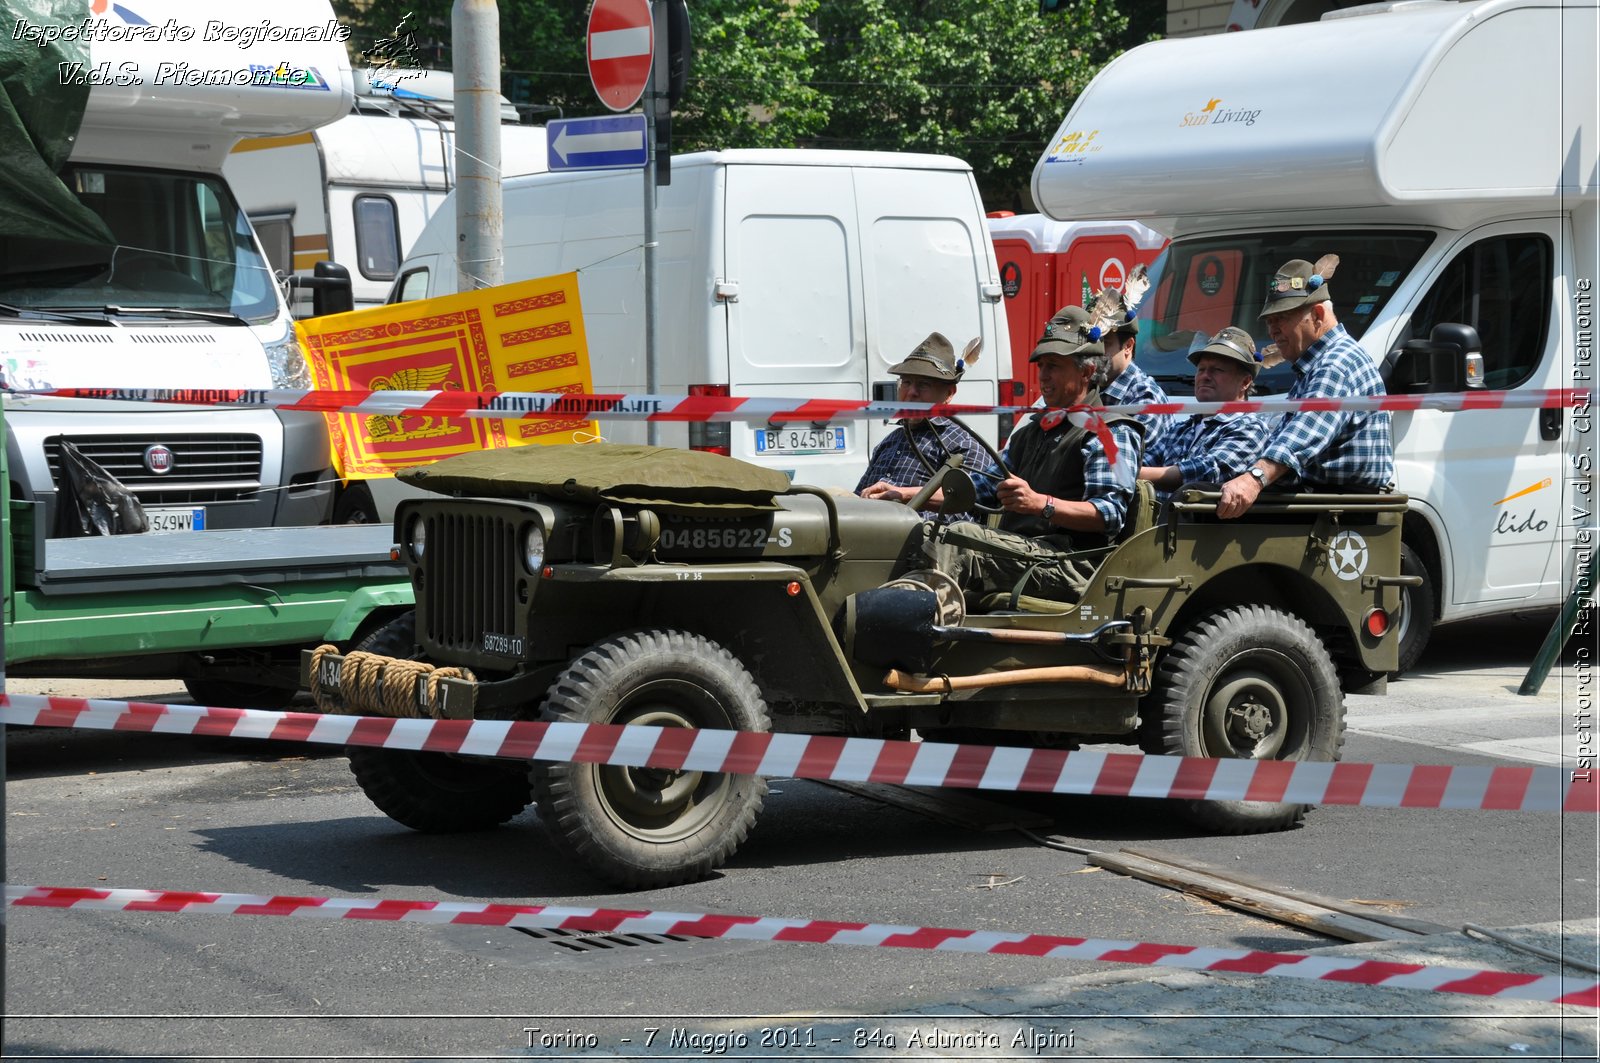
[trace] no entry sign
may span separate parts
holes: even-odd
[[[592,83],[602,103],[613,111],[627,111],[637,102],[650,78],[654,43],[652,14],[649,0],[595,0],[589,15],[587,34],[587,61]]]

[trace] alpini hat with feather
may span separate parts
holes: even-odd
[[[1045,326],[1044,333],[1037,343],[1028,361],[1035,362],[1046,355],[1063,355],[1102,356],[1104,352],[1100,330],[1090,325],[1090,315],[1084,308],[1074,305],[1065,307],[1058,311]]]
[[[939,332],[933,332],[913,349],[902,361],[891,367],[890,372],[897,375],[932,378],[948,383],[954,383],[960,380],[967,366],[977,361],[982,347],[982,337],[976,337],[968,343],[959,358],[949,339]]]
[[[1268,283],[1267,301],[1259,317],[1263,317],[1332,299],[1328,284],[1339,262],[1339,255],[1329,254],[1321,257],[1314,264],[1304,260],[1292,260],[1282,265]]]

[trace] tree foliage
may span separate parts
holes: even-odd
[[[1028,177],[1039,153],[1090,76],[1124,47],[1148,36],[1161,9],[1154,0],[1080,0],[1061,13],[1041,17],[1035,0],[689,0],[694,54],[685,96],[674,109],[673,151],[717,148],[810,146],[947,153],[971,162],[989,208],[1023,207]],[[547,105],[567,117],[603,113],[590,88],[583,49],[588,4],[569,0],[498,0],[505,91],[515,102]],[[358,11],[351,0],[335,0],[359,52],[403,23],[415,36],[421,65],[448,69],[452,0],[375,0]],[[1130,26],[1127,9],[1151,24]]]

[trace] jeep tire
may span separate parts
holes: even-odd
[[[1337,760],[1343,744],[1345,709],[1338,677],[1330,656],[1314,632],[1300,618],[1267,606],[1235,606],[1199,621],[1177,638],[1159,664],[1152,693],[1147,697],[1160,730],[1160,752],[1189,757],[1324,761]],[[1183,818],[1215,832],[1239,834],[1285,829],[1300,823],[1308,804],[1179,799],[1175,803]]]
[[[350,746],[346,750],[355,779],[369,800],[393,820],[423,833],[461,833],[492,828],[516,816],[528,806],[533,796],[524,764],[518,762],[479,757]],[[407,612],[369,635],[355,649],[391,657],[410,658],[415,652],[415,612]]]
[[[1436,593],[1429,570],[1410,544],[1401,543],[1400,572],[1402,576],[1421,577],[1421,585],[1400,588],[1400,604],[1396,635],[1399,639],[1398,667],[1393,675],[1397,676],[1413,669],[1430,639],[1435,620]]]
[[[764,802],[765,783],[759,776],[562,762],[535,764],[531,771],[539,816],[559,848],[599,878],[625,888],[654,888],[703,878],[729,858],[747,836]],[[547,722],[613,724],[766,732],[771,726],[763,696],[743,664],[720,645],[702,636],[675,630],[645,630],[606,638],[572,661],[551,687],[541,715]]]

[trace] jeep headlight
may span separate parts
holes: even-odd
[[[407,532],[407,538],[408,546],[413,556],[420,561],[423,557],[425,552],[427,536],[427,529],[426,522],[422,516],[414,515],[409,522]]]
[[[536,522],[528,525],[524,533],[523,543],[525,564],[528,572],[538,574],[543,564],[546,546],[545,534],[541,525]]]

